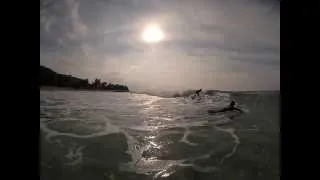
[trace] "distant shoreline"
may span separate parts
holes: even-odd
[[[40,89],[53,90],[74,90],[95,91],[99,91],[120,92],[130,92],[128,87],[125,85],[116,84],[108,83],[96,78],[91,84],[88,79],[82,79],[75,77],[71,75],[60,74],[46,67],[40,65],[39,72],[40,78],[39,85]]]

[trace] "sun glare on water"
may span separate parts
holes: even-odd
[[[159,26],[155,25],[149,25],[147,26],[146,26],[142,33],[142,38],[145,42],[150,43],[157,43],[163,40],[164,39],[164,35],[163,32]]]

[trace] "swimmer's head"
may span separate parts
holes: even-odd
[[[235,104],[236,103],[232,100],[230,104],[230,105],[232,108]]]

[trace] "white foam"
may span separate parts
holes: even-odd
[[[180,140],[180,142],[183,142],[192,146],[197,146],[197,144],[195,143],[193,143],[189,141],[188,140],[187,138],[190,133],[191,135],[191,132],[189,128],[186,128],[186,129],[183,136]]]
[[[125,164],[121,164],[120,169],[120,170],[125,171],[134,172],[140,174],[147,174],[151,172],[160,172],[166,169],[168,169],[168,167],[181,165],[184,160],[165,160],[149,159],[145,159],[143,158],[138,161],[135,162],[137,163],[130,162]]]
[[[132,161],[127,164],[131,164],[130,165],[138,163],[138,160],[139,162],[141,158],[142,160],[142,152],[146,149],[142,147],[141,146],[140,142],[133,137],[134,136],[129,135],[129,133],[124,131],[125,132],[123,132],[126,137],[128,146],[128,150],[125,152],[131,155]],[[125,164],[124,166],[126,166]]]
[[[117,133],[121,132],[119,128],[118,127],[113,125],[110,123],[106,123],[104,129],[104,130],[90,134],[86,135],[82,135],[71,133],[67,133],[61,132],[48,128],[46,123],[42,122],[40,122],[40,129],[42,129],[46,134],[46,136],[45,137],[48,142],[52,142],[49,140],[53,137],[58,136],[66,136],[76,138],[89,138],[102,136],[110,134]]]
[[[172,168],[170,168],[175,166],[173,164],[169,164],[166,168],[167,169],[163,169],[163,170],[158,172],[153,176],[153,180],[157,179],[159,177],[163,178],[166,177],[170,176],[171,174],[175,173],[175,170]]]
[[[132,159],[132,161],[128,163],[124,163],[120,165],[120,170],[125,171],[134,172],[140,174],[148,174],[151,172],[157,172],[158,176],[163,175],[161,172],[165,173],[166,172],[162,170],[165,170],[172,166],[181,164],[184,160],[160,160],[152,158],[147,159],[142,157],[142,153],[147,150],[151,147],[157,148],[161,148],[161,146],[152,141],[149,141],[152,143],[143,144],[136,139],[127,132],[123,132],[127,138],[127,140],[128,148],[127,153],[131,155]]]
[[[223,156],[220,162],[221,165],[223,163],[225,159],[229,158],[236,152],[237,148],[240,143],[240,139],[239,138],[235,133],[235,129],[231,128],[226,129],[220,128],[216,126],[215,127],[215,128],[221,131],[229,133],[234,139],[234,147],[233,147],[231,152]]]
[[[79,164],[82,163],[82,159],[83,155],[82,151],[85,147],[86,146],[81,146],[77,148],[72,148],[68,149],[68,154],[64,156],[67,158],[70,160],[72,161],[68,163],[64,163],[67,165],[74,166]]]
[[[175,172],[171,167],[176,166],[186,167],[189,166],[200,172],[207,172],[216,171],[218,168],[214,166],[201,167],[193,163],[196,160],[209,158],[212,153],[212,151],[200,156],[185,159],[175,160],[160,160],[152,158],[146,159],[142,157],[142,152],[143,152],[152,146],[156,148],[161,148],[159,145],[151,143],[149,144],[142,144],[132,136],[130,136],[128,132],[124,132],[127,138],[128,148],[129,146],[127,153],[131,155],[132,161],[128,163],[120,164],[120,170],[134,172],[140,174],[148,174],[151,172],[156,172],[152,179],[155,179],[161,177],[171,176],[170,175]],[[187,141],[187,137],[191,132],[187,127],[183,138],[188,143],[194,144]],[[185,164],[186,161],[191,161],[191,164]]]
[[[193,163],[188,163],[190,164],[181,164],[178,166],[187,167],[191,167],[196,170],[200,172],[204,172],[206,173],[219,170],[219,168],[215,166],[210,166],[202,167]]]

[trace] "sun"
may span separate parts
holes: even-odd
[[[142,38],[145,42],[150,43],[157,43],[163,40],[164,39],[164,35],[163,32],[160,27],[154,24],[146,26],[142,33]]]

